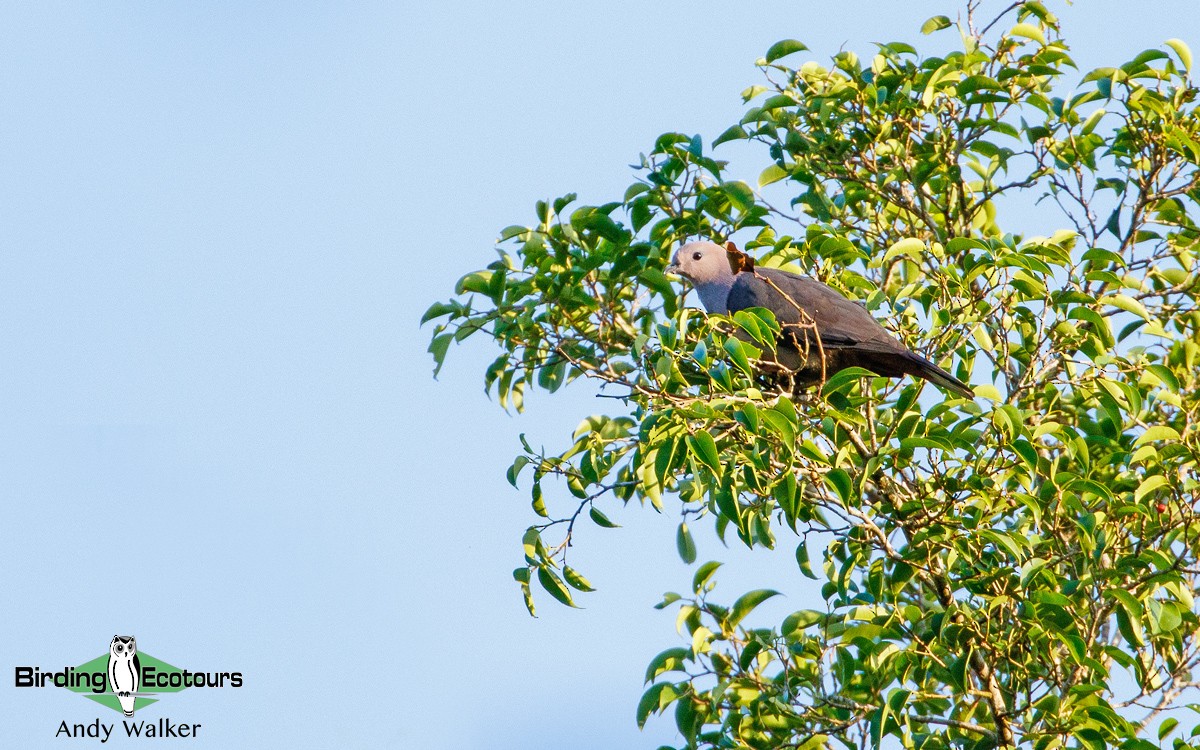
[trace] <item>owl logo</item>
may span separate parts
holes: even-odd
[[[115,635],[110,644],[107,673],[110,691],[116,694],[125,716],[133,717],[136,698],[140,683],[141,671],[135,638],[131,636],[123,636]]]

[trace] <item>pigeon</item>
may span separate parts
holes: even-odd
[[[730,243],[728,250],[712,242],[692,242],[680,247],[666,271],[683,276],[693,284],[707,312],[729,315],[755,306],[771,310],[782,328],[774,360],[790,371],[797,389],[822,382],[840,370],[856,366],[891,379],[910,374],[969,399],[975,395],[966,384],[928,360],[911,351],[887,331],[861,306],[819,281],[778,269],[755,267],[752,259]]]

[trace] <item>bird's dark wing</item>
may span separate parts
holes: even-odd
[[[785,330],[801,336],[805,335],[804,325],[810,323],[816,326],[823,347],[850,347],[891,351],[904,348],[864,308],[821,282],[781,270],[757,267],[753,272],[739,273],[729,293],[727,306],[730,313],[753,307],[762,307],[772,311]]]
[[[969,386],[935,364],[908,349],[877,322],[865,308],[818,281],[776,269],[755,268],[752,272],[739,273],[729,293],[727,307],[729,314],[752,307],[761,307],[772,311],[783,328],[775,358],[777,362],[794,371],[802,383],[822,382],[831,374],[848,367],[859,366],[885,377],[916,376],[971,399],[974,395]],[[814,356],[817,342],[811,334],[815,326],[824,359]]]

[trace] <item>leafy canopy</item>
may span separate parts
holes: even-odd
[[[514,572],[532,614],[534,585],[568,606],[592,584],[567,562],[570,546],[584,526],[613,527],[605,509],[634,502],[679,515],[678,553],[689,565],[698,558],[691,530],[704,523],[752,548],[795,547],[800,573],[820,582],[821,601],[776,623],[753,622],[752,611],[775,592],[760,589],[721,604],[712,593],[718,562],[698,565],[690,593],[666,595],[688,639],[652,660],[637,719],[672,710],[685,747],[816,748],[828,746],[1152,748],[1154,733],[1191,747],[1199,730],[1175,709],[1189,699],[1197,663],[1198,498],[1200,319],[1197,272],[1200,129],[1188,47],[1176,39],[1116,67],[1077,72],[1056,18],[1038,2],[1022,2],[983,22],[973,2],[960,24],[934,17],[921,28],[949,50],[930,57],[901,42],[880,45],[866,57],[842,51],[827,65],[804,60],[800,41],[779,41],[759,62],[765,80],[745,90],[746,114],[713,141],[672,132],[657,139],[620,201],[576,207],[574,195],[537,204],[535,222],[502,231],[497,261],[460,279],[454,299],[431,306],[424,319],[437,321],[430,349],[439,369],[451,343],[478,334],[500,346],[484,382],[503,407],[519,409],[531,388],[552,392],[582,377],[597,382],[611,412],[585,418],[562,452],[525,448],[508,473],[512,483],[531,472],[534,522],[523,538],[524,564]],[[790,264],[859,300],[902,339],[977,387],[976,401],[853,369],[830,378],[819,392],[794,396],[756,365],[779,329],[770,312],[745,310],[728,319],[681,307],[681,291],[662,272],[674,248],[694,238],[739,239],[765,265]],[[713,152],[738,139],[760,147],[768,162],[755,187],[734,178]]]

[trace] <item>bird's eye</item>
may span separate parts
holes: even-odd
[[[702,254],[703,253],[697,252],[693,254],[693,260],[697,261],[701,260],[702,256]]]

